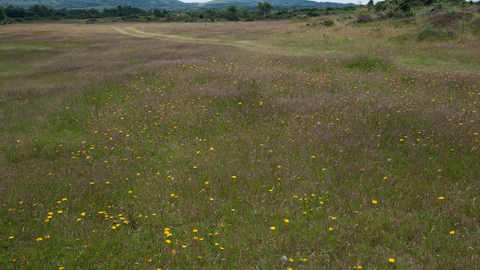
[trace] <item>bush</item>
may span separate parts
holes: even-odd
[[[87,24],[94,24],[99,21],[96,21],[98,20],[91,18],[93,19],[90,19],[84,22]]]
[[[352,22],[357,23],[367,22],[369,21],[373,18],[370,17],[370,12],[368,8],[360,6],[358,6],[355,12],[355,15],[356,19]]]
[[[311,20],[310,17],[309,17],[305,15],[299,15],[297,16],[291,20],[291,23],[303,22],[307,22]]]
[[[469,24],[469,26],[473,34],[478,35],[480,35],[480,18],[478,18],[474,20]]]
[[[365,56],[358,56],[344,63],[344,68],[348,70],[384,70],[388,69],[391,65],[387,61],[380,59],[376,58],[372,58]]]
[[[458,26],[458,24],[459,16],[457,16],[449,14],[440,14],[442,15],[435,16],[431,18],[429,24],[432,28],[436,29],[451,28]]]
[[[352,21],[352,23],[366,23],[372,20],[372,17],[361,17],[363,18],[358,18]]]
[[[349,15],[342,14],[338,16],[337,16],[335,20],[338,21],[344,20],[347,19],[352,19],[353,17]]]
[[[427,27],[422,28],[420,32],[417,35],[417,39],[420,41],[444,40],[451,40],[455,38],[455,35],[453,31],[446,31],[444,30],[434,29],[430,26],[425,26]]]
[[[331,20],[325,20],[324,22],[323,20],[323,25],[327,27],[330,27],[335,25],[335,23]]]

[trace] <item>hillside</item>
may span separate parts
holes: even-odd
[[[0,5],[5,7],[9,5],[24,7],[26,8],[35,4],[44,5],[48,7],[59,8],[87,8],[110,7],[115,7],[119,5],[136,7],[143,8],[182,8],[195,7],[198,5],[194,4],[184,3],[180,1],[176,0],[101,0],[103,1],[97,0],[0,0]]]
[[[9,5],[17,6],[27,8],[36,4],[56,8],[92,8],[115,7],[119,5],[137,7],[146,9],[149,8],[163,8],[167,9],[176,8],[215,7],[235,4],[238,6],[255,6],[259,2],[256,0],[215,0],[200,4],[194,3],[186,3],[176,0],[102,0],[104,1],[96,0],[0,0],[0,5],[6,7]],[[282,7],[299,8],[315,8],[338,7],[348,6],[353,4],[343,4],[328,2],[318,2],[303,0],[296,0],[292,1],[282,0],[273,0],[269,2],[276,8]]]
[[[329,2],[317,2],[305,0],[295,0],[291,1],[285,0],[272,0],[268,2],[277,8],[280,7],[296,7],[294,8],[305,7],[314,8],[339,7],[355,5],[354,3],[348,4],[344,4]],[[256,0],[215,0],[199,4],[199,6],[207,7],[220,6],[225,6],[233,4],[240,6],[246,5],[250,5],[255,6],[260,1]]]

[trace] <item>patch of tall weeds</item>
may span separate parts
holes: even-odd
[[[386,61],[382,59],[376,58],[371,58],[367,56],[359,56],[347,61],[343,64],[344,69],[349,70],[363,70],[367,71],[376,70],[387,70],[387,69],[392,66]]]

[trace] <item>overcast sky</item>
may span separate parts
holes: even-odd
[[[315,0],[311,0],[309,1],[321,2],[325,2],[344,3],[351,3],[358,4],[358,0],[329,0],[321,1]],[[202,3],[212,1],[210,0],[179,0],[186,3]],[[369,0],[361,0],[362,4],[367,4]],[[376,3],[381,0],[374,0],[375,4]],[[473,0],[473,2],[476,2],[480,0],[478,0]],[[263,0],[266,1],[268,2],[268,0]],[[469,1],[471,0],[467,0]]]
[[[356,0],[334,0],[318,1],[312,0],[310,1],[321,2],[326,2],[343,3],[352,3],[357,4],[358,2],[358,0],[354,1]],[[212,1],[210,0],[180,0],[181,2],[190,3],[202,3]],[[363,0],[362,3],[362,4],[366,4],[369,0]],[[268,0],[264,0],[267,1],[268,3]],[[373,1],[376,2],[378,1]]]

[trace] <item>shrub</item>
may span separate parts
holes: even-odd
[[[358,18],[352,21],[352,23],[364,23],[368,22],[372,20],[372,17],[365,17],[361,18]]]
[[[448,31],[436,29],[434,29],[430,26],[425,26],[427,27],[422,28],[418,34],[417,33],[417,38],[419,41],[438,40],[451,40],[455,38],[455,35],[453,31]]]
[[[358,56],[344,63],[344,68],[348,70],[383,70],[387,69],[391,66],[387,61],[380,59],[376,58],[372,58],[365,56]]]
[[[362,6],[358,6],[355,12],[355,17],[357,18],[352,22],[357,23],[361,23],[370,21],[372,19],[370,16],[370,12],[368,8]]]
[[[323,23],[324,26],[329,27],[333,26],[336,24],[331,20],[324,20]]]
[[[297,16],[291,20],[291,23],[303,22],[307,22],[311,20],[310,17],[309,17],[305,15],[299,15]]]
[[[429,24],[432,28],[437,29],[448,28],[452,28],[458,26],[458,23],[459,17],[454,15],[448,14],[440,14],[442,15],[435,16],[431,18]]]
[[[337,16],[335,20],[338,21],[344,20],[347,19],[351,19],[352,17],[353,16],[342,14],[338,16]]]
[[[95,20],[97,19],[91,18],[93,19],[90,19],[84,22],[87,24],[93,24],[99,21]]]
[[[478,19],[473,20],[470,24],[469,26],[473,34],[478,35],[480,34],[480,18],[476,18]]]

